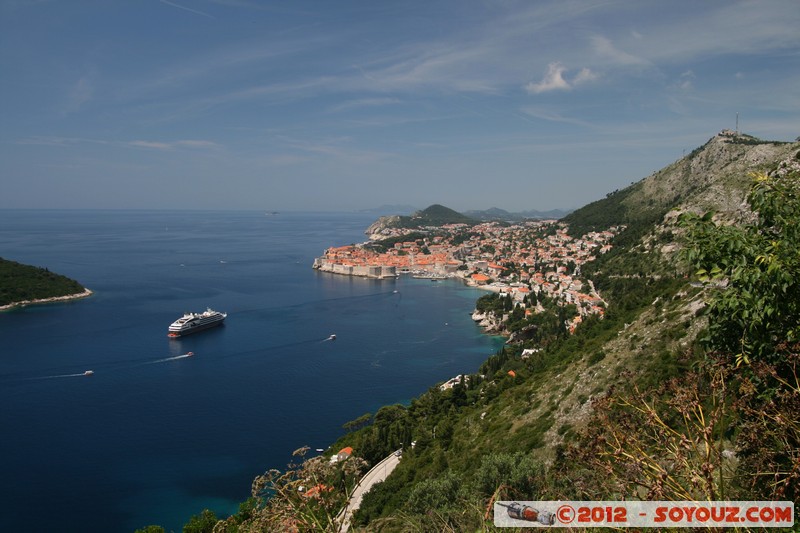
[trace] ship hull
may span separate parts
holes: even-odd
[[[223,325],[224,319],[218,321],[201,325],[195,326],[191,328],[180,331],[170,331],[168,334],[169,337],[174,338],[186,336],[195,333],[219,326]]]
[[[184,336],[215,327],[223,324],[227,314],[214,311],[209,308],[204,313],[187,313],[169,326],[168,333],[168,337],[174,338]]]

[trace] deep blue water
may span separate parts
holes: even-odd
[[[207,507],[222,515],[231,514],[248,495],[252,478],[270,468],[283,468],[291,459],[291,451],[304,445],[323,449],[344,433],[340,425],[384,405],[408,401],[437,382],[473,370],[499,347],[499,340],[482,334],[468,316],[480,293],[455,281],[437,282],[407,278],[378,281],[319,273],[311,269],[312,260],[328,246],[360,242],[374,215],[293,213],[270,216],[254,212],[0,211],[0,257],[47,268],[76,279],[96,293],[89,300],[38,306],[0,313],[0,519],[3,531],[129,531],[154,523],[178,532],[189,517]],[[208,307],[229,313],[224,326],[174,341],[166,337],[167,326],[185,311],[200,311]],[[192,350],[194,357],[171,359]]]

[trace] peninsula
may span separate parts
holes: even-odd
[[[84,287],[76,281],[61,275],[51,272],[46,268],[40,268],[0,258],[0,311],[26,305],[57,302],[87,297],[93,292]]]
[[[464,222],[410,227],[406,224],[382,227],[379,233],[368,230],[371,240],[361,244],[328,248],[314,263],[313,268],[326,272],[380,279],[405,274],[434,279],[453,278],[461,280],[468,285],[492,291],[509,297],[524,310],[526,316],[544,311],[540,300],[547,298],[566,306],[572,305],[575,313],[569,320],[568,328],[573,331],[585,316],[593,314],[603,315],[605,304],[590,280],[581,277],[581,266],[612,249],[609,241],[626,226],[612,226],[603,231],[591,231],[577,238],[570,236],[567,223],[554,220],[531,220],[513,224],[500,222],[468,223]]]

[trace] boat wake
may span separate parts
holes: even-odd
[[[122,361],[111,364],[106,363],[99,365],[103,367],[103,374],[120,371],[127,368],[132,368],[161,363],[188,358],[194,356],[194,352],[186,352],[188,353],[150,361]],[[74,378],[93,376],[96,372],[93,370],[87,370],[77,373],[57,374],[41,376],[29,377],[0,376],[0,382],[26,382]]]
[[[54,375],[29,378],[31,380],[43,380],[56,379],[78,377],[84,377],[93,375],[95,373],[91,370],[88,370],[80,373],[64,374]]]
[[[195,354],[192,352],[187,352],[186,354],[160,359],[144,363],[142,364],[155,364],[162,363],[191,357]]]

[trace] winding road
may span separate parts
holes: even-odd
[[[339,525],[337,531],[340,533],[346,533],[349,528],[352,515],[360,506],[363,496],[371,489],[374,484],[384,481],[399,463],[402,455],[402,450],[397,450],[377,464],[368,472],[363,476],[354,489],[352,494],[347,504],[337,516],[336,523]]]

